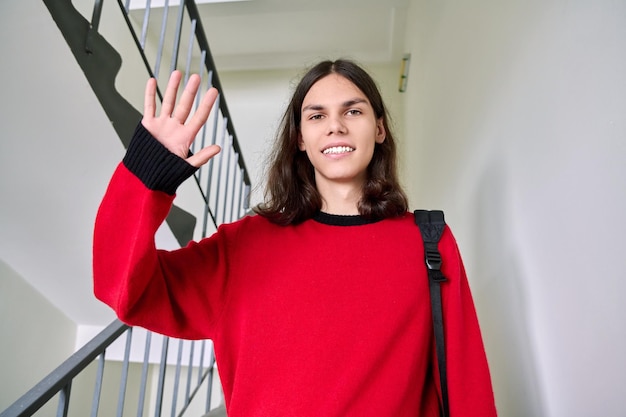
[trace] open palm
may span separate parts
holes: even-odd
[[[181,71],[174,71],[171,75],[162,102],[160,114],[156,116],[156,79],[152,78],[148,80],[145,91],[144,112],[142,124],[151,134],[171,152],[186,160],[190,164],[198,168],[220,152],[220,147],[216,145],[210,145],[189,156],[189,150],[198,132],[207,120],[211,110],[218,95],[218,91],[214,88],[210,88],[204,96],[195,112],[189,117],[200,82],[200,77],[196,74],[191,75],[177,104],[176,101],[177,93],[182,77]]]

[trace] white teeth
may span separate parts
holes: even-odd
[[[324,150],[323,151],[324,154],[337,154],[346,153],[354,151],[354,148],[353,148],[346,146],[337,146],[335,147],[331,147]]]

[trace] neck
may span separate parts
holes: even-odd
[[[362,195],[362,185],[348,184],[339,184],[335,183],[329,184],[323,181],[317,181],[317,188],[322,198],[322,211],[329,214],[344,215],[355,215],[359,214],[358,205]]]

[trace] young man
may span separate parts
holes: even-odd
[[[96,296],[113,308],[124,322],[180,338],[213,340],[229,416],[321,416],[328,417],[407,416],[438,417],[440,406],[427,275],[424,264],[422,240],[397,179],[395,142],[388,125],[385,107],[374,81],[362,68],[347,60],[318,63],[302,78],[285,113],[273,154],[264,203],[255,209],[258,214],[221,227],[213,236],[172,252],[156,250],[153,236],[170,209],[177,186],[220,150],[212,145],[188,157],[188,150],[198,130],[206,120],[217,92],[209,90],[198,110],[185,125],[199,81],[192,75],[177,106],[174,101],[181,76],[176,71],[171,77],[159,116],[155,115],[155,80],[147,82],[145,113],[122,164],[118,166],[99,210],[94,237],[94,275]],[[488,368],[475,311],[460,256],[450,229],[446,229],[440,244],[447,281],[442,290],[446,330],[450,415],[488,417],[496,415]]]

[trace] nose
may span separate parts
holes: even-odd
[[[345,124],[343,119],[339,116],[331,116],[328,118],[327,133],[328,135],[333,134],[343,134],[347,133],[347,128]]]

